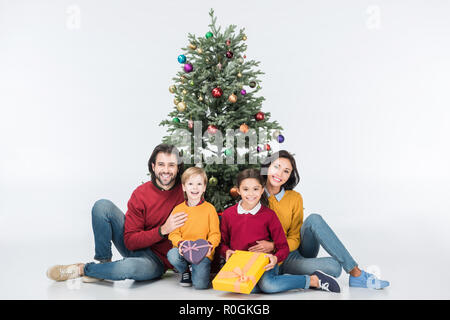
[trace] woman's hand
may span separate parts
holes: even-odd
[[[255,252],[272,253],[274,250],[274,243],[270,241],[262,240],[258,241],[256,241],[257,243],[257,245],[255,245],[249,248],[248,251]]]
[[[187,219],[187,214],[183,212],[179,212],[177,213],[171,214],[167,219],[165,223],[161,226],[161,234],[166,235],[170,233],[176,229],[184,225],[184,223]]]
[[[277,257],[275,255],[269,254],[264,255],[269,258],[269,264],[264,267],[265,270],[267,271],[273,269],[277,263]]]
[[[233,254],[234,254],[235,251],[230,249],[229,248],[226,252],[226,261],[228,261],[229,257]]]

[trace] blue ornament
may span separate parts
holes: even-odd
[[[279,134],[281,135],[278,135],[277,139],[279,143],[283,143],[285,139],[283,135]]]
[[[179,55],[178,57],[178,61],[181,65],[182,64],[186,62],[186,56],[184,55]]]

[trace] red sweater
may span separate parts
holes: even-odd
[[[164,224],[174,207],[184,201],[184,197],[181,184],[176,185],[171,189],[167,191],[162,190],[157,187],[150,181],[141,185],[134,190],[128,202],[128,209],[125,216],[124,237],[124,241],[125,245],[128,249],[133,251],[146,248],[150,248],[163,262],[166,269],[173,268],[167,259],[167,253],[173,246],[166,236],[162,237],[159,232],[160,226]]]
[[[246,251],[250,247],[256,244],[256,240],[262,240],[273,241],[275,246],[275,255],[279,263],[286,259],[289,253],[289,248],[283,228],[275,212],[264,206],[254,215],[250,214],[238,214],[237,210],[238,204],[226,209],[223,213],[221,219],[221,235],[222,241],[220,249],[220,254],[225,258],[227,249],[236,250],[242,250]]]

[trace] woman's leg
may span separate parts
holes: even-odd
[[[209,288],[210,279],[210,275],[211,261],[209,258],[205,257],[198,265],[192,264],[192,282],[195,289],[205,289]]]
[[[336,259],[346,272],[348,273],[358,265],[333,231],[319,214],[310,214],[304,222],[301,228],[301,240],[299,250],[300,255],[306,258],[316,258],[320,247],[320,245],[335,259]]]

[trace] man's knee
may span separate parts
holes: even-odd
[[[111,211],[110,210],[114,205],[110,200],[104,199],[100,199],[95,202],[93,207],[92,210],[92,215],[93,217],[97,217],[104,216],[107,212]]]

